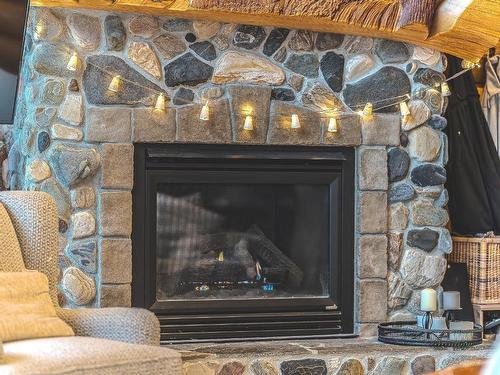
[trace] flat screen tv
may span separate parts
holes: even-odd
[[[29,0],[0,0],[0,124],[9,124],[13,123],[20,71],[20,67],[23,49],[24,33]]]

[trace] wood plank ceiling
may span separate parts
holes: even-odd
[[[96,9],[112,11],[142,13],[212,21],[306,29],[318,31],[370,36],[403,41],[432,48],[474,61],[479,60],[489,49],[499,43],[500,33],[500,0],[32,0],[31,4],[36,6]]]

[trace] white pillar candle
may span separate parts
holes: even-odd
[[[437,310],[437,292],[433,289],[428,288],[421,291],[421,297],[420,310],[428,312],[432,312]]]
[[[456,291],[445,291],[447,292],[443,292],[443,309],[446,310],[458,310],[461,308],[460,301],[460,292]]]

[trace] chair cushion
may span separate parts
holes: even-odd
[[[25,270],[25,267],[18,239],[12,223],[8,213],[4,206],[0,202],[0,272],[17,272]]]
[[[11,341],[47,337],[66,336],[74,335],[73,331],[70,326],[57,316],[56,311],[52,303],[49,293],[48,279],[43,273],[36,271],[25,271],[23,272],[0,272],[0,337],[4,343]]]
[[[0,374],[19,375],[48,375],[53,374],[64,375],[68,374],[89,375],[140,375],[147,374],[180,375],[182,362],[180,354],[170,349],[152,346],[130,344],[102,339],[75,336],[75,337],[52,338],[20,341],[4,344],[4,364],[0,366]]]

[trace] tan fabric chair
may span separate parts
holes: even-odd
[[[48,277],[50,295],[59,316],[72,327],[77,336],[72,337],[26,340],[3,344],[3,357],[0,361],[0,375],[7,374],[77,374],[81,375],[94,374],[180,374],[182,364],[180,354],[170,349],[155,347],[159,345],[160,337],[159,321],[154,314],[144,309],[128,308],[81,309],[73,310],[60,308],[57,296],[57,284],[59,280],[58,253],[58,221],[55,203],[50,195],[40,192],[0,192],[0,200],[9,215],[17,235],[26,269],[40,271]],[[0,257],[0,266],[7,262]]]

